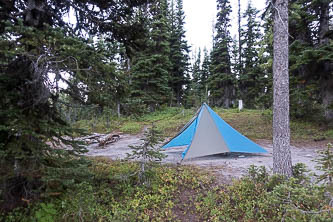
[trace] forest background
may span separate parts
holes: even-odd
[[[185,38],[183,1],[179,0],[172,1],[162,0],[108,1],[88,0],[84,1],[76,0],[67,1],[15,0],[0,2],[0,115],[0,153],[2,176],[1,188],[3,199],[9,200],[13,197],[6,190],[13,189],[13,184],[23,184],[27,196],[33,196],[33,187],[41,185],[33,183],[28,179],[39,177],[48,180],[63,174],[63,168],[78,172],[82,159],[73,157],[86,151],[81,144],[77,144],[72,138],[81,132],[72,126],[75,122],[104,115],[113,116],[138,116],[170,106],[197,107],[206,102],[213,107],[233,108],[238,106],[238,100],[243,100],[246,109],[272,109],[273,6],[268,0],[266,9],[261,13],[249,2],[244,13],[239,13],[238,19],[243,21],[239,27],[237,39],[230,37],[230,18],[231,8],[229,0],[217,0],[217,10],[212,49],[197,50],[192,63],[189,56],[191,50]],[[333,51],[332,2],[327,0],[290,0],[289,5],[289,42],[290,110],[291,118],[330,124],[333,120]],[[46,143],[71,145],[74,149],[54,149]],[[67,20],[69,14],[74,14],[75,22]],[[60,181],[70,183],[69,179],[65,176]]]

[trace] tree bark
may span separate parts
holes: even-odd
[[[238,55],[239,71],[239,75],[243,74],[241,73],[242,67],[242,58],[241,54],[242,50],[241,51],[242,46],[241,41],[241,13],[240,6],[241,8],[240,0],[238,0]]]
[[[329,1],[325,2],[322,2],[320,6],[319,17],[320,15],[319,24],[319,44],[322,45],[327,44],[329,43],[329,39],[326,35],[325,37],[326,34],[329,30],[329,21],[330,17],[329,12]]]
[[[320,83],[321,87],[322,101],[324,108],[324,116],[327,122],[332,122],[333,118],[333,111],[331,107],[331,106],[333,102],[333,82],[332,78],[328,77],[324,78],[322,78]],[[319,22],[319,46],[329,45],[329,39],[326,35],[329,31],[329,18],[330,20],[329,11],[329,1],[324,2],[324,0],[320,5],[320,7],[318,13],[320,17]],[[320,65],[321,73],[322,71],[322,76],[327,76],[327,74],[332,72],[332,62],[328,61],[323,61]]]
[[[289,112],[289,84],[288,61],[288,0],[276,0],[274,6],[274,24],[273,65],[273,85],[274,89],[273,104],[273,172],[276,174],[280,174],[288,177],[292,177],[292,166],[290,146]]]
[[[121,117],[120,108],[120,102],[117,102],[117,113],[119,119]]]

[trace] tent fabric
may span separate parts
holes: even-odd
[[[268,152],[261,147],[234,129],[228,124],[216,113],[208,106],[206,105],[218,128],[231,152],[255,153],[265,153]]]
[[[204,106],[201,111],[198,123],[191,145],[183,159],[187,159],[192,158],[203,156],[216,154],[224,152],[230,152],[226,145],[221,134],[220,134],[216,125],[207,108]]]
[[[194,117],[181,129],[179,133],[170,140],[163,145],[163,148],[166,148],[178,146],[187,146],[191,144],[192,140],[197,124],[198,116],[202,108],[201,106],[197,111]]]
[[[210,155],[229,152],[259,153],[266,153],[267,151],[235,130],[211,109],[208,105],[204,103],[193,118],[185,126],[179,133],[161,148],[166,148],[180,146],[187,146],[182,155],[182,159],[188,159],[197,157]]]
[[[173,139],[163,146],[163,148],[173,147],[177,146],[181,146],[190,145],[192,141],[193,136],[196,130],[196,129],[198,118],[196,118],[187,128],[183,130],[183,132],[179,134]]]

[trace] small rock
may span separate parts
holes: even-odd
[[[304,156],[308,157],[312,157],[312,155],[310,154],[308,154]]]

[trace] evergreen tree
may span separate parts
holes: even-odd
[[[192,72],[193,82],[198,83],[200,83],[201,77],[201,50],[200,47],[197,53],[197,55],[195,55],[194,62],[192,68]]]
[[[183,0],[177,0],[175,8],[174,5],[174,0],[171,0],[171,14],[170,18],[171,24],[170,50],[171,72],[171,76],[169,85],[172,89],[175,98],[178,105],[181,103],[184,92],[184,85],[188,84],[189,78],[188,73],[189,61],[189,57],[188,55],[189,51],[189,47],[185,38],[184,21],[185,18],[183,10]]]
[[[325,0],[312,1],[308,0],[292,0],[289,5],[289,40],[290,46],[289,50],[290,76],[290,112],[293,117],[300,118],[313,118],[320,119],[324,116],[329,122],[331,119],[331,110],[330,101],[332,97],[332,84],[333,78],[331,78],[332,68],[332,46],[330,42],[332,39],[332,30],[328,24],[332,20],[327,14],[333,3]],[[271,94],[271,84],[272,44],[273,40],[271,27],[272,21],[272,13],[275,9],[268,0],[268,6],[263,16],[264,22],[264,37],[261,43],[261,49],[259,55],[261,65],[268,78],[264,79],[268,83],[265,87],[266,93],[260,96],[260,100],[264,102],[265,106],[269,106]]]
[[[142,139],[142,144],[134,146],[133,145],[129,146],[133,152],[127,153],[127,157],[126,159],[130,160],[132,159],[140,161],[140,167],[137,171],[138,175],[138,180],[140,184],[146,186],[150,186],[150,180],[149,180],[152,176],[152,168],[163,159],[167,156],[159,151],[162,151],[158,146],[163,140],[162,134],[152,122],[152,126],[144,132],[144,139]]]
[[[229,108],[232,104],[235,95],[234,91],[235,75],[231,71],[231,64],[229,50],[229,45],[231,41],[230,34],[228,29],[230,25],[229,22],[230,22],[229,15],[231,11],[231,8],[228,0],[217,0],[217,19],[215,27],[216,29],[216,34],[214,38],[214,42],[213,47],[211,54],[211,63],[209,81],[209,86],[210,96],[209,100],[211,105],[216,106],[223,106]]]
[[[239,77],[242,73],[242,40],[241,41],[242,35],[241,18],[241,7],[240,0],[238,0],[238,47],[235,46],[234,48],[236,49],[237,47],[238,54],[237,52],[238,58],[238,64],[234,67],[237,72],[237,73]],[[234,54],[236,55],[236,50]]]
[[[149,106],[150,110],[154,110],[157,105],[165,104],[169,101],[171,96],[170,89],[168,85],[169,79],[169,74],[171,67],[171,63],[169,59],[170,51],[170,46],[169,41],[170,39],[168,15],[168,8],[166,0],[158,0],[149,6],[149,12],[151,16],[148,25],[147,30],[149,30],[149,37],[142,40],[145,41],[145,46],[142,51],[138,51],[136,56],[133,58],[131,70],[132,79],[131,84],[131,97],[140,99],[147,105]]]
[[[201,86],[200,88],[201,80],[201,50],[200,47],[197,54],[195,57],[194,62],[192,68],[192,78],[191,82],[190,87],[192,91],[192,97],[191,95],[192,102],[192,106],[196,106],[194,107],[200,106],[201,102]]]
[[[208,78],[210,74],[209,70],[210,64],[210,57],[208,52],[206,48],[204,48],[203,53],[204,51],[203,63],[202,61],[201,70],[200,81],[201,99],[201,103],[204,102],[208,102]]]
[[[260,83],[262,91],[257,99],[257,103],[259,106],[267,109],[272,107],[273,98],[272,87],[273,82],[272,78],[273,74],[272,72],[273,54],[273,19],[271,15],[266,13],[262,16],[263,24],[263,28],[264,30],[262,38],[259,44],[259,51],[258,55],[260,68],[263,74],[260,79]]]
[[[255,108],[255,101],[264,90],[264,87],[261,83],[261,79],[265,77],[260,68],[259,59],[259,53],[258,44],[261,37],[260,29],[260,25],[257,19],[258,10],[253,7],[251,2],[249,0],[247,8],[243,16],[243,18],[247,20],[245,27],[242,31],[242,41],[241,45],[243,53],[242,57],[243,59],[242,63],[243,63],[242,71],[239,77],[239,81],[240,91],[241,97],[246,107],[251,108]]]
[[[210,63],[210,58],[208,52],[206,48],[204,48],[203,53],[204,51],[203,62],[202,60],[201,51],[199,47],[198,53],[195,55],[194,60],[191,71],[192,73],[192,78],[190,82],[189,86],[186,90],[185,98],[185,103],[187,107],[199,106],[204,102],[208,102],[208,82]]]
[[[293,116],[300,117],[311,117],[311,113],[321,113],[323,117],[330,121],[333,117],[331,107],[333,95],[332,85],[333,81],[331,74],[333,72],[332,65],[333,61],[332,56],[332,45],[329,43],[332,38],[331,31],[328,24],[330,19],[328,12],[333,3],[325,0],[314,1],[304,0],[296,0],[290,2],[290,10],[293,12],[290,17],[290,47],[291,91],[291,112]]]
[[[0,91],[3,96],[0,100],[0,160],[1,178],[0,187],[2,200],[11,201],[11,198],[33,198],[36,193],[31,188],[44,185],[39,176],[45,176],[45,171],[52,172],[52,179],[60,183],[74,181],[76,175],[80,175],[81,171],[80,165],[71,165],[80,158],[72,158],[86,151],[73,141],[73,130],[70,125],[63,120],[59,109],[62,103],[61,99],[67,95],[79,103],[94,102],[104,105],[106,101],[113,100],[112,92],[115,88],[117,79],[115,72],[115,65],[112,61],[112,53],[107,51],[109,46],[101,42],[96,45],[92,39],[97,34],[102,35],[107,33],[109,43],[123,42],[130,49],[129,36],[139,33],[140,24],[123,22],[129,20],[140,5],[145,4],[150,1],[97,1],[93,0],[83,1],[61,1],[17,0],[19,1],[0,2]],[[74,26],[63,18],[71,10],[75,10],[76,22]],[[102,97],[109,96],[107,99],[94,95],[103,91]],[[68,87],[60,87],[61,82]],[[98,8],[100,13],[95,13]],[[125,29],[131,30],[125,33]]]
[[[240,59],[239,52],[240,54],[241,50],[239,50],[239,45],[238,40],[234,37],[232,40],[231,44],[231,48],[230,57],[231,65],[232,69],[235,74],[236,78],[235,86],[235,98],[240,99],[241,99],[240,95],[239,84],[239,80],[242,70],[241,65],[242,67],[241,57]]]

